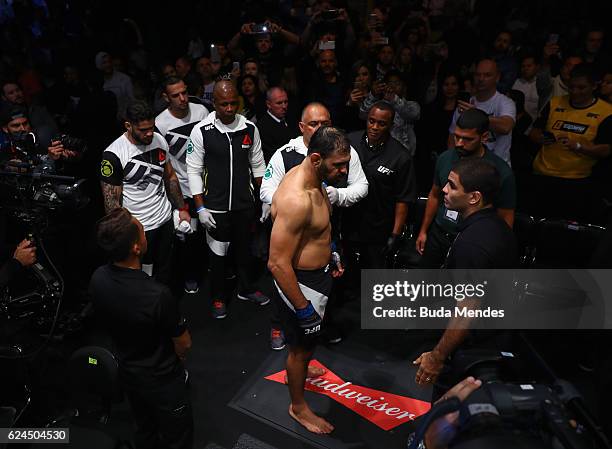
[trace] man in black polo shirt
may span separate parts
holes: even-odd
[[[496,214],[493,204],[493,200],[499,189],[499,174],[495,166],[490,162],[483,159],[471,159],[467,158],[455,162],[443,189],[444,195],[444,204],[448,209],[458,211],[462,219],[459,228],[459,232],[448,253],[445,264],[445,268],[475,268],[482,269],[491,268],[500,269],[517,267],[517,260],[516,241],[512,230],[504,220]]]
[[[440,268],[457,233],[461,219],[457,211],[449,210],[442,201],[442,188],[446,183],[452,166],[457,160],[465,158],[477,158],[487,160],[494,164],[500,175],[500,189],[493,201],[497,214],[512,228],[514,220],[514,211],[516,204],[516,190],[514,176],[511,169],[503,160],[488,149],[485,145],[488,137],[489,117],[484,111],[475,108],[464,111],[458,118],[454,133],[455,148],[446,151],[440,155],[436,163],[433,185],[429,193],[424,216],[416,243],[416,249],[422,256],[420,263],[422,268]]]
[[[116,208],[99,222],[97,233],[97,239],[100,246],[107,253],[111,263],[98,268],[91,278],[90,288],[96,319],[106,327],[113,340],[114,352],[118,360],[121,383],[131,404],[136,425],[136,445],[137,449],[170,448],[191,448],[193,441],[193,418],[183,361],[191,345],[191,338],[184,319],[180,316],[178,304],[168,288],[155,280],[141,270],[141,261],[148,247],[143,225],[124,208]]]
[[[517,245],[511,228],[495,211],[493,201],[498,193],[500,185],[500,176],[494,164],[482,158],[463,158],[454,163],[443,189],[445,206],[448,210],[457,211],[462,219],[459,229],[459,233],[453,243],[446,258],[445,267],[451,269],[497,269],[514,268],[518,265]],[[434,350],[424,353],[412,363],[419,365],[415,380],[418,384],[426,384],[435,381],[444,366],[444,362],[462,343],[469,333],[469,329],[447,328]]]
[[[414,202],[416,195],[416,185],[412,159],[405,147],[390,135],[395,112],[392,106],[386,102],[381,101],[374,104],[368,113],[367,130],[352,133],[348,136],[351,144],[357,152],[369,184],[368,196],[358,203],[345,210],[342,220],[345,240],[356,246],[360,254],[360,264],[362,268],[386,268],[386,257],[390,255],[397,249],[398,239],[405,223],[408,211],[408,203]]]

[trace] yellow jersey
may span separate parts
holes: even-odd
[[[594,143],[600,125],[608,116],[612,115],[612,105],[600,99],[596,100],[591,106],[581,109],[577,109],[571,106],[568,95],[557,97],[553,97],[550,102],[550,111],[546,125],[545,130],[555,135],[556,142],[549,145],[543,145],[539,151],[533,163],[534,173],[548,176],[572,179],[582,179],[590,176],[593,168],[598,159],[588,155],[582,154],[566,149],[558,142],[560,138],[568,138],[583,145]]]

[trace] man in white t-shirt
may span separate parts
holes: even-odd
[[[477,108],[489,114],[489,136],[486,147],[510,165],[510,150],[512,138],[512,131],[515,125],[516,117],[516,107],[513,101],[509,98],[497,91],[496,85],[500,77],[500,73],[494,60],[490,59],[483,59],[478,64],[474,76],[474,83],[475,93],[468,102],[459,100],[449,130],[448,148],[454,148],[454,131],[459,114],[468,109]]]
[[[210,59],[208,56],[202,56],[197,60],[196,67],[196,72],[200,75],[203,89],[202,100],[205,105],[212,108],[213,102],[213,92],[215,84],[215,71]]]
[[[189,102],[187,88],[183,80],[177,77],[169,77],[164,80],[162,88],[162,96],[169,106],[157,116],[155,122],[157,130],[165,139],[169,147],[168,155],[179,181],[184,200],[189,206],[189,212],[192,217],[197,216],[190,189],[187,174],[186,159],[189,137],[193,128],[199,123],[206,118],[209,112],[204,106]],[[201,252],[198,247],[199,238],[195,232],[179,240],[178,245],[180,263],[182,266],[180,270],[184,276],[185,284],[184,288],[187,293],[195,293],[199,290],[198,279],[201,273],[199,259]],[[192,231],[197,229],[197,219],[191,219]]]
[[[132,79],[127,75],[114,69],[111,57],[107,52],[99,52],[96,56],[95,61],[96,67],[103,72],[104,79],[103,90],[111,92],[115,95],[117,102],[117,115],[120,120],[124,119],[128,105],[134,99]]]
[[[154,111],[145,101],[134,101],[126,110],[125,132],[103,152],[100,171],[100,178],[106,214],[118,207],[125,207],[143,226],[147,237],[148,249],[143,261],[143,270],[153,275],[160,282],[170,285],[174,228],[172,220],[172,208],[179,210],[179,220],[190,222],[189,206],[184,201],[178,178],[171,163],[167,157],[168,145],[163,137],[155,131]]]
[[[524,106],[525,110],[529,115],[533,121],[539,116],[539,94],[537,86],[537,76],[539,69],[539,64],[534,55],[528,54],[522,57],[520,67],[520,76],[513,84],[512,89],[517,90],[523,93],[525,98]]]

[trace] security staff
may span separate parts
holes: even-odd
[[[351,133],[348,137],[359,156],[369,184],[368,196],[362,201],[346,210],[342,220],[345,239],[358,246],[361,255],[360,264],[362,268],[386,268],[386,259],[397,249],[398,239],[405,224],[408,211],[408,204],[416,200],[416,184],[412,159],[407,149],[390,134],[395,113],[392,106],[384,101],[379,101],[372,106],[368,114],[367,127],[366,132],[360,131]]]
[[[237,297],[261,305],[267,304],[270,300],[260,292],[254,289],[252,276],[253,268],[249,245],[249,235],[254,213],[254,201],[251,177],[260,185],[265,168],[259,133],[255,125],[237,112],[239,102],[237,88],[229,81],[218,81],[215,86],[213,93],[215,111],[193,129],[187,151],[187,172],[191,191],[200,221],[206,227],[206,241],[210,250],[212,314],[214,318],[223,319],[227,314],[224,280],[227,255],[231,244],[237,270],[239,284]]]
[[[127,209],[121,207],[114,209],[98,223],[97,241],[108,257],[110,263],[99,267],[92,276],[90,283],[90,291],[96,319],[109,333],[113,341],[114,352],[118,360],[120,380],[131,406],[136,424],[136,447],[147,449],[159,448],[184,449],[191,448],[193,443],[193,421],[191,404],[186,382],[188,377],[182,365],[191,346],[191,336],[179,311],[179,304],[168,288],[143,272],[140,265],[148,247],[144,227]]]
[[[446,258],[445,267],[450,269],[457,268],[498,269],[515,268],[518,261],[516,240],[511,228],[496,212],[493,206],[493,201],[499,190],[500,176],[494,164],[487,160],[466,158],[455,162],[443,190],[445,207],[458,212],[462,219],[459,228],[459,232],[452,245]]]
[[[445,262],[445,267],[451,269],[494,269],[515,268],[518,263],[516,240],[511,228],[495,211],[493,204],[500,187],[501,179],[495,164],[483,158],[464,158],[454,162],[443,189],[445,207],[449,210],[456,211],[462,218],[458,234],[451,247]],[[413,362],[418,368],[415,381],[420,384],[434,383],[442,371],[445,360],[464,342],[470,331],[460,325],[447,328],[440,340],[432,350],[424,353]],[[494,334],[485,334],[492,339]]]
[[[496,166],[501,178],[501,186],[494,202],[497,214],[511,227],[513,226],[516,201],[516,190],[514,176],[511,169],[503,160],[488,149],[486,145],[488,136],[489,118],[485,112],[476,108],[465,110],[458,118],[453,136],[455,147],[446,151],[440,155],[436,163],[433,185],[429,193],[422,224],[416,243],[416,250],[422,255],[420,265],[424,268],[439,268],[443,263],[452,242],[456,236],[461,218],[458,212],[448,209],[442,201],[442,189],[446,183],[453,163],[460,159],[467,158],[481,158],[491,161]]]

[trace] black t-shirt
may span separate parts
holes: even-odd
[[[97,321],[108,330],[113,340],[114,347],[124,381],[141,385],[156,385],[182,373],[182,366],[174,350],[173,338],[181,335],[186,329],[179,312],[178,303],[167,288],[140,270],[124,268],[109,264],[98,268],[94,273],[90,282],[90,291]]]
[[[493,269],[514,268],[518,265],[517,246],[513,232],[504,220],[498,216],[494,208],[486,208],[474,213],[461,222],[459,226],[459,232],[449,251],[444,267],[451,269]]]
[[[416,197],[416,185],[412,159],[406,148],[391,136],[380,149],[374,150],[370,149],[365,141],[365,134],[362,130],[348,135],[349,139],[353,147],[359,155],[361,164],[369,184],[367,197],[355,205],[347,209],[343,215],[343,225],[347,231],[347,235],[350,239],[365,242],[385,242],[393,230],[395,214],[395,206],[397,202],[414,202]]]

